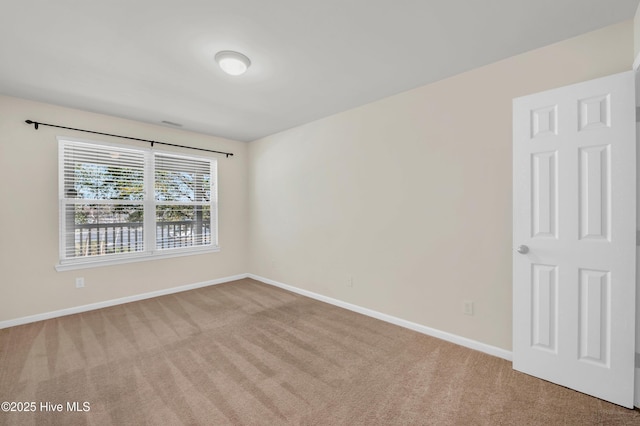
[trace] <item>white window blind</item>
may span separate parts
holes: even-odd
[[[216,160],[211,158],[186,156],[151,150],[60,139],[59,146],[60,176],[60,263],[78,263],[106,259],[155,256],[159,254],[178,253],[217,247]]]
[[[156,248],[160,250],[211,244],[212,221],[211,206],[213,202],[211,187],[211,162],[167,154],[155,154],[154,178],[155,182],[155,219],[157,224],[156,237]]]

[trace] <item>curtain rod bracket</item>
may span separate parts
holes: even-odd
[[[202,148],[180,145],[138,138],[106,133],[82,129],[37,122],[28,119],[24,122],[30,125],[33,124],[37,131],[40,125],[64,129],[89,133],[132,140],[150,143],[152,148],[156,144],[181,148],[221,154],[225,155],[227,159],[235,154],[232,153]]]

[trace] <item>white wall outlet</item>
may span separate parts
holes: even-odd
[[[353,287],[354,285],[354,277],[352,276],[348,276],[347,279],[346,283],[347,287]]]
[[[467,301],[463,301],[463,313],[466,315],[470,315],[470,316],[474,315],[474,305],[473,301],[471,301],[465,300]]]
[[[76,289],[77,288],[83,288],[85,285],[84,277],[77,277],[75,280]]]

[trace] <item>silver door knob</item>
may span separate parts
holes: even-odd
[[[524,245],[520,245],[516,250],[517,252],[521,254],[525,254],[529,252],[529,250],[528,246]]]

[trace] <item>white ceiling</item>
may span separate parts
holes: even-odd
[[[153,123],[165,120],[182,124],[184,129],[245,141],[249,141],[483,65],[633,17],[640,0],[203,0],[3,0],[0,10],[0,93]],[[251,58],[252,65],[245,76],[233,77],[223,74],[212,59],[219,50],[238,50]],[[53,123],[81,127],[83,123]],[[47,122],[48,117],[31,118]]]

